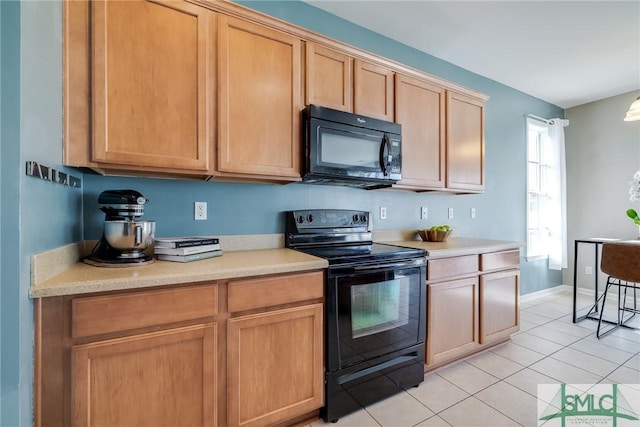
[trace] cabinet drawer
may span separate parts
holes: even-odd
[[[196,319],[213,316],[218,312],[217,285],[203,285],[167,290],[157,290],[118,295],[109,295],[77,298],[72,301],[72,336],[76,338],[109,333]]]
[[[429,260],[427,270],[427,280],[432,281],[446,278],[462,276],[472,274],[476,274],[478,271],[478,255],[466,255],[463,256]]]
[[[235,312],[260,308],[320,298],[324,296],[324,275],[321,271],[317,272],[243,280],[234,281],[229,283],[228,292],[228,312]]]
[[[481,271],[486,271],[502,269],[515,268],[519,267],[520,261],[520,250],[509,250],[509,251],[481,254],[480,259],[480,267]]]

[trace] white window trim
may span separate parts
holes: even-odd
[[[529,166],[530,159],[529,152],[530,154],[529,145],[529,129],[534,126],[539,128],[542,131],[546,131],[546,122],[542,120],[527,117],[526,121],[525,132],[526,154],[526,199],[526,241],[525,254],[526,252],[525,260],[528,262],[544,260],[549,258],[549,254],[542,254],[528,255],[531,251],[530,232],[530,221],[529,198],[530,191]],[[539,164],[542,157],[542,152],[538,153]],[[539,168],[538,178],[540,181],[541,177],[540,168]],[[542,195],[545,193],[541,191],[537,194]]]

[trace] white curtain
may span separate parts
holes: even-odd
[[[558,270],[567,267],[567,238],[566,215],[566,172],[565,149],[564,128],[570,124],[568,120],[556,118],[548,121],[548,137],[543,149],[544,162],[547,166],[548,191],[546,203],[548,204],[546,211],[549,215],[545,218],[549,233],[549,269]]]

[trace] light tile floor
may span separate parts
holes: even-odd
[[[515,426],[537,427],[537,384],[594,384],[599,383],[640,384],[640,331],[620,328],[599,340],[595,336],[597,321],[586,319],[576,324],[572,323],[572,292],[563,288],[560,292],[528,300],[521,304],[521,329],[510,342],[425,375],[425,381],[418,387],[399,394],[340,419],[336,424],[326,423],[321,420],[313,423],[312,427],[331,425],[342,427],[364,427],[368,426],[401,427],[416,426],[420,427]],[[583,313],[593,302],[591,297],[578,295],[578,305]],[[607,304],[607,309],[615,307],[615,301]],[[605,317],[615,313],[605,310]]]

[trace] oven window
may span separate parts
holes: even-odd
[[[339,131],[334,129],[319,128],[321,133],[320,156],[320,164],[325,165],[331,165],[334,167],[357,167],[378,170],[380,162],[379,158],[380,152],[381,137],[364,134],[359,134]]]
[[[351,314],[352,318],[351,325],[353,339],[370,335],[407,325],[409,321],[409,299],[410,283],[406,280],[396,279],[364,285],[351,286]]]

